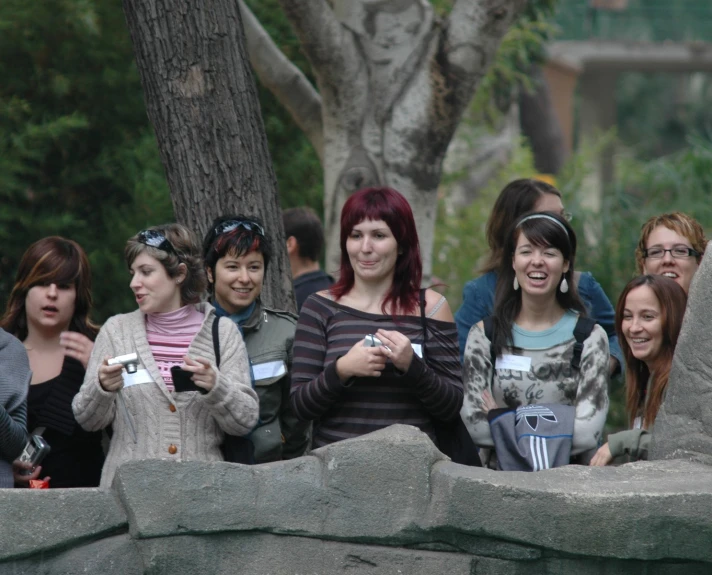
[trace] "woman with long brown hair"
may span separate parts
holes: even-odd
[[[101,446],[101,433],[87,433],[78,425],[72,412],[71,402],[81,386],[98,329],[89,318],[92,300],[90,267],[86,254],[76,242],[56,236],[41,239],[30,246],[22,257],[11,294],[0,325],[23,342],[27,351],[32,377],[28,398],[28,428],[30,432],[43,428],[42,434],[52,451],[30,475],[22,475],[18,462],[15,466],[15,481],[22,486],[42,473],[50,477],[52,487],[88,487],[98,485],[104,458]]]
[[[684,289],[672,279],[659,275],[645,275],[634,278],[626,285],[619,299],[616,311],[616,326],[626,364],[626,403],[631,429],[609,435],[608,442],[601,447],[591,461],[591,466],[604,466],[621,456],[628,456],[629,460],[647,459],[651,431],[667,387],[674,352],[684,316],[687,298]]]

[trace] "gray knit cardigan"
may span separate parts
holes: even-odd
[[[223,459],[220,448],[225,433],[236,435],[246,435],[257,423],[259,410],[257,394],[251,387],[249,362],[244,343],[235,324],[227,319],[219,322],[221,364],[217,370],[212,337],[212,325],[215,315],[214,308],[207,303],[195,305],[205,316],[199,331],[189,346],[188,356],[209,360],[218,374],[216,385],[205,395],[195,392],[170,393],[163,381],[147,340],[144,314],[139,310],[110,318],[98,334],[81,389],[73,401],[73,410],[78,423],[89,432],[113,425],[113,433],[100,484],[102,488],[110,487],[117,468],[126,461],[150,459],[219,461]],[[98,382],[98,369],[104,359],[134,352],[139,356],[139,369],[146,369],[154,381],[125,387],[119,392],[106,392]]]
[[[21,342],[7,332],[0,328],[0,488],[12,488],[14,484],[11,463],[19,456],[27,441],[26,426],[26,399],[32,375],[30,369],[26,351]]]

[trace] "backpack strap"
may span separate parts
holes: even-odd
[[[220,317],[216,315],[213,322],[212,327],[212,335],[216,367],[220,367],[221,356],[220,353],[219,328],[219,323]]]
[[[585,340],[589,337],[596,323],[595,319],[584,317],[579,317],[575,326],[574,331],[575,342],[573,355],[571,361],[572,368],[576,370],[580,370],[581,361],[581,357]]]
[[[423,361],[426,361],[426,354],[427,332],[427,324],[425,311],[426,307],[425,293],[425,289],[420,289],[419,294],[419,303],[420,309],[421,325],[423,333],[422,356]]]

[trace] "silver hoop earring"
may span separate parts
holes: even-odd
[[[564,277],[560,285],[560,289],[561,293],[567,293],[569,290],[568,282],[567,281],[565,277]]]
[[[516,292],[519,288],[519,283],[517,278],[515,275],[513,282],[513,288]]]

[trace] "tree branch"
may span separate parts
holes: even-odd
[[[321,97],[300,69],[285,56],[268,34],[243,0],[239,0],[239,8],[241,12],[249,57],[253,68],[261,82],[288,111],[298,126],[306,135],[323,165],[324,146]]]
[[[447,122],[454,131],[479,82],[486,73],[503,37],[527,4],[527,0],[457,0],[449,16],[437,59],[445,90],[443,95],[448,115]]]
[[[324,0],[278,0],[294,29],[304,51],[319,81],[321,90],[322,84],[342,87],[353,75],[353,70],[359,60],[356,45],[351,34],[339,21],[330,5]]]

